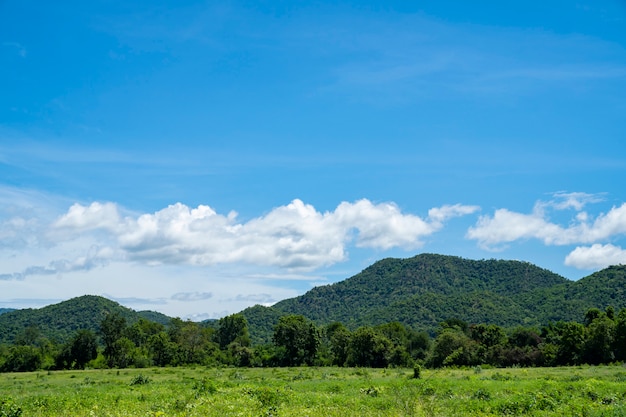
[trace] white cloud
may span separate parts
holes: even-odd
[[[601,213],[594,219],[587,212],[579,211],[588,203],[600,201],[598,197],[582,193],[556,193],[555,200],[548,202],[538,202],[530,214],[514,212],[507,209],[497,209],[492,216],[481,216],[475,226],[469,229],[466,236],[470,239],[477,240],[480,246],[487,249],[498,249],[502,245],[518,240],[537,239],[548,245],[590,244],[626,233],[626,204],[617,207],[613,207],[606,213]],[[550,221],[547,211],[550,207],[555,210],[573,209],[578,211],[565,226]]]
[[[457,204],[453,205],[445,205],[441,207],[437,208],[433,208],[429,210],[428,215],[429,219],[439,223],[443,223],[443,222],[455,217],[458,217],[474,213],[480,209],[478,206],[472,206],[466,205]]]
[[[240,223],[234,211],[224,216],[205,204],[194,208],[178,203],[151,214],[121,216],[121,208],[113,203],[92,203],[88,205],[74,204],[51,224],[50,236],[69,241],[92,235],[108,248],[106,252],[94,254],[76,259],[70,264],[89,268],[95,263],[113,259],[133,261],[150,265],[177,264],[202,266],[229,263],[243,263],[306,271],[340,262],[347,258],[346,247],[353,241],[357,246],[384,250],[392,248],[412,249],[421,246],[424,238],[441,229],[446,221],[451,218],[472,213],[479,209],[474,206],[452,205],[431,209],[427,218],[404,213],[393,203],[374,203],[365,199],[353,203],[343,202],[333,212],[319,212],[313,206],[296,199],[289,204],[275,208],[265,215]],[[53,267],[45,267],[40,271],[54,271]],[[69,266],[63,270],[72,270]]]
[[[117,206],[113,203],[104,203],[94,202],[88,206],[84,206],[80,204],[75,204],[71,206],[67,213],[62,216],[54,223],[53,227],[59,229],[66,229],[76,231],[86,231],[100,229],[110,230],[113,231],[121,226],[120,221],[120,217]]]
[[[626,251],[620,247],[610,244],[595,244],[589,247],[576,247],[565,259],[565,265],[572,266],[581,269],[597,269],[607,267],[611,265],[626,264]]]
[[[525,214],[513,212],[507,209],[499,209],[494,212],[493,216],[481,216],[478,221],[475,227],[471,227],[466,234],[469,239],[477,240],[480,246],[487,249],[498,249],[493,247],[522,239],[535,238],[546,241],[562,234],[563,230],[558,225],[552,224],[547,221],[538,213]]]
[[[573,192],[569,193],[565,192],[558,192],[553,194],[554,199],[546,203],[546,205],[551,206],[558,210],[563,210],[571,208],[577,211],[582,210],[586,204],[601,202],[603,199],[600,195],[581,192]]]

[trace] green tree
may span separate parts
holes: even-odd
[[[148,340],[148,350],[152,357],[153,364],[157,366],[164,366],[172,364],[174,359],[177,347],[176,344],[171,341],[169,336],[164,330],[151,336]]]
[[[331,364],[339,366],[344,366],[346,363],[348,355],[348,350],[351,337],[351,332],[341,323],[335,322],[328,325],[325,330],[326,339],[327,339],[331,356]]]
[[[97,357],[97,339],[95,333],[90,330],[80,330],[72,341],[70,350],[74,362],[74,366],[79,369],[83,369],[87,363]]]
[[[218,328],[215,335],[216,336],[216,340],[222,350],[226,349],[231,343],[235,343],[240,346],[245,347],[250,346],[250,338],[248,332],[248,324],[246,318],[241,314],[233,314],[220,319],[218,323]]]
[[[622,308],[619,312],[615,320],[614,347],[615,359],[621,361],[626,361],[626,308]]]
[[[469,338],[465,332],[458,328],[450,328],[441,332],[434,341],[432,353],[429,359],[429,364],[434,367],[438,367],[450,365],[456,365],[461,366],[474,364],[474,360],[473,356],[475,349],[474,342]]]
[[[177,352],[174,363],[179,364],[190,364],[194,363],[201,364],[207,364],[218,355],[219,346],[211,341],[212,337],[212,330],[202,326],[198,323],[187,320],[183,321],[177,318],[172,321],[168,331],[171,341],[177,345]]]
[[[274,329],[273,342],[282,352],[280,363],[287,366],[298,366],[304,364],[313,365],[316,358],[318,348],[320,344],[320,337],[319,332],[313,323],[301,315],[288,315],[280,318],[278,323]]]
[[[141,317],[139,320],[124,330],[124,335],[134,343],[138,347],[142,347],[146,346],[150,337],[160,332],[164,331],[164,327],[162,324],[151,321]]]
[[[586,330],[586,339],[584,345],[584,362],[592,365],[611,363],[615,358],[613,351],[613,347],[615,336],[615,322],[605,315],[603,315],[591,322]]]
[[[602,313],[600,309],[596,308],[589,308],[585,314],[584,322],[585,326],[589,326],[594,320],[602,316]]]
[[[117,350],[125,344],[118,344],[116,343],[123,335],[126,328],[126,319],[118,313],[110,313],[101,321],[100,328],[100,332],[104,346],[104,351],[103,353],[110,367],[115,367],[119,357],[123,354]]]
[[[408,366],[412,365],[413,359],[411,355],[411,347],[413,335],[412,336],[412,331],[402,324],[396,321],[380,325],[375,327],[375,330],[388,339],[392,344],[391,353],[388,355],[389,365],[398,366]]]
[[[408,351],[411,357],[415,360],[423,360],[426,358],[431,346],[431,340],[428,334],[423,331],[419,332],[412,329],[409,333],[408,347]]]
[[[133,362],[135,354],[135,350],[136,346],[131,340],[124,336],[122,336],[113,343],[112,349],[109,356],[108,361],[110,367],[122,368],[126,368],[130,366]]]
[[[583,350],[585,342],[585,328],[582,324],[574,322],[561,322],[557,324],[556,330],[558,336],[557,347],[558,345],[558,350],[556,358],[557,364],[564,365],[569,365],[580,364],[582,361]]]
[[[22,345],[14,345],[9,348],[8,356],[5,361],[0,370],[2,372],[26,372],[38,370],[42,364],[42,356],[40,350],[34,346]]]
[[[382,334],[377,332],[373,327],[365,326],[358,329],[352,334],[349,345],[347,363],[350,366],[377,367],[385,367],[389,365],[390,357],[392,353],[393,343],[386,337]]]
[[[80,330],[72,339],[72,340],[65,344],[56,359],[56,367],[60,369],[71,369],[69,368],[83,369],[88,362],[97,357],[97,339],[95,333],[90,330]]]

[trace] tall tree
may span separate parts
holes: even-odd
[[[327,326],[325,330],[326,338],[328,342],[330,353],[332,356],[331,360],[333,365],[344,366],[347,360],[349,343],[351,338],[351,333],[342,323],[334,322]]]
[[[80,330],[69,342],[64,345],[61,351],[56,358],[56,364],[57,368],[66,369],[72,368],[83,369],[88,362],[97,357],[97,339],[95,333],[90,330]]]
[[[116,343],[123,335],[126,328],[126,319],[118,313],[110,313],[102,321],[100,325],[100,332],[104,346],[104,355],[110,367],[116,366],[115,363],[122,352],[118,352],[118,350],[128,345],[124,343]]]
[[[389,358],[393,345],[389,339],[371,327],[366,326],[358,329],[352,334],[349,345],[349,350],[347,362],[348,366],[379,367],[386,367],[389,363]]]
[[[591,322],[586,330],[586,338],[584,348],[584,362],[592,365],[611,363],[615,358],[613,347],[615,336],[615,322],[606,315],[602,315]]]
[[[626,308],[622,308],[619,312],[615,320],[615,327],[614,348],[616,360],[622,361],[626,360]]]
[[[283,354],[281,358],[281,364],[288,366],[296,366],[304,364],[313,365],[320,342],[320,337],[319,332],[313,323],[301,315],[288,315],[280,318],[278,324],[275,326],[273,338],[274,344],[282,350]]]
[[[557,363],[561,365],[569,365],[580,364],[582,361],[583,350],[585,342],[585,328],[582,324],[574,322],[557,323],[556,329],[558,336],[558,340],[557,344],[558,348],[557,358]]]
[[[250,338],[248,332],[248,324],[246,318],[241,314],[233,314],[220,319],[218,323],[218,328],[216,334],[216,340],[222,350],[226,349],[231,343],[236,343],[240,346],[246,347],[250,345]]]

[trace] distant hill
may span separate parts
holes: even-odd
[[[169,317],[157,312],[137,312],[108,299],[97,296],[88,295],[68,300],[63,302],[38,309],[26,309],[14,310],[0,315],[0,343],[11,343],[20,332],[29,327],[36,327],[42,335],[52,340],[62,343],[66,341],[74,335],[77,330],[88,329],[97,332],[102,319],[108,314],[117,312],[126,319],[129,324],[136,322],[142,317],[146,319],[159,322],[165,324],[169,323]]]
[[[256,306],[242,311],[250,323],[250,335],[256,343],[270,339],[273,327],[282,314],[301,314],[321,325],[339,321],[352,328],[364,325],[374,325],[392,321],[399,321],[416,329],[433,332],[440,322],[449,318],[459,318],[470,323],[492,323],[507,327],[520,325],[537,326],[560,320],[580,321],[588,308],[595,307],[603,309],[610,304],[617,310],[626,306],[626,266],[611,267],[577,281],[571,281],[559,275],[526,262],[503,260],[471,260],[458,257],[432,254],[422,254],[408,259],[384,259],[375,263],[358,274],[341,282],[314,288],[301,296],[281,301],[271,307]]]
[[[0,308],[0,315],[8,312],[14,311],[14,309],[10,308]]]
[[[581,321],[588,309],[594,307],[603,309],[611,305],[618,311],[626,306],[626,266],[612,266],[575,282],[527,262],[504,260],[471,260],[458,257],[432,254],[422,254],[406,259],[382,259],[350,278],[333,284],[316,287],[301,296],[284,300],[271,307],[254,306],[241,311],[248,321],[251,339],[255,344],[271,342],[274,326],[282,315],[301,314],[322,326],[338,320],[353,330],[360,326],[398,321],[415,329],[434,332],[440,322],[450,318],[458,318],[471,323],[494,323],[505,327],[522,326],[539,326],[558,321]],[[100,323],[107,314],[118,312],[131,324],[142,318],[168,325],[171,318],[160,313],[148,311],[137,312],[105,298],[96,296],[83,296],[39,309],[13,310],[0,314],[0,343],[11,343],[20,332],[29,327],[37,327],[42,335],[58,342],[64,342],[82,328],[97,331]],[[205,323],[216,328],[218,321]]]

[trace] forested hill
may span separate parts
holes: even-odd
[[[472,260],[449,256],[430,254],[422,254],[408,259],[382,259],[351,278],[333,284],[314,288],[301,296],[279,302],[272,307],[255,306],[241,311],[248,321],[250,337],[254,343],[270,342],[274,326],[283,315],[300,313],[320,326],[338,321],[353,329],[365,325],[374,325],[398,321],[417,330],[434,331],[442,321],[456,317],[471,324],[496,324],[504,327],[525,326],[539,326],[558,321],[581,321],[589,307],[603,310],[610,305],[617,311],[626,307],[626,266],[613,266],[576,281],[571,281],[554,273],[526,262],[502,260]],[[137,321],[140,317],[167,325],[171,318],[157,312],[137,312],[105,298],[96,296],[83,296],[39,309],[14,310],[0,314],[0,343],[11,343],[28,328],[36,328],[44,337],[63,343],[81,329],[97,331],[102,320],[107,314],[117,312],[131,324]]]
[[[118,313],[127,320],[129,324],[134,323],[142,317],[148,320],[155,321],[165,324],[169,324],[170,318],[162,314],[150,311],[144,312],[137,312],[108,299],[97,296],[86,295],[68,300],[63,302],[38,309],[23,309],[10,311],[0,315],[0,343],[10,343],[14,342],[15,337],[23,333],[25,329],[34,328],[44,337],[63,343],[73,336],[78,330],[87,329],[96,332],[103,318],[110,313]]]
[[[0,315],[6,313],[11,312],[9,311],[14,311],[14,309],[8,308],[0,308]]]
[[[492,323],[507,327],[519,325],[541,325],[560,320],[579,322],[588,308],[595,307],[604,309],[608,304],[618,309],[626,306],[626,267],[612,267],[575,282],[526,262],[503,260],[472,260],[451,256],[431,254],[423,254],[407,259],[382,259],[351,278],[333,284],[314,288],[301,296],[281,301],[263,313],[267,318],[283,314],[301,314],[321,325],[339,321],[352,328],[398,321],[417,329],[431,331],[441,322],[450,318],[458,318],[471,323]],[[242,312],[250,322],[250,334],[255,340],[266,341],[273,325],[253,319],[264,308],[257,306]]]

